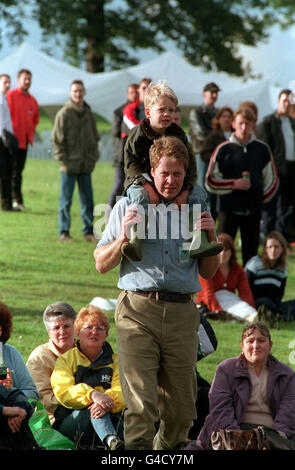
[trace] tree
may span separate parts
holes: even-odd
[[[5,29],[5,33],[0,34],[0,48],[2,47],[4,39],[8,40],[12,44],[16,44],[24,39],[25,35],[27,34],[22,24],[24,6],[27,4],[27,0],[23,0],[20,4],[19,0],[1,0],[0,5],[0,31]]]
[[[294,24],[294,9],[293,0],[49,0],[32,0],[35,17],[38,21],[45,35],[61,36],[64,43],[65,57],[70,59],[75,66],[85,62],[89,72],[100,72],[110,69],[116,69],[137,63],[133,52],[148,48],[161,52],[172,41],[188,60],[195,65],[202,65],[208,70],[218,70],[241,76],[249,74],[249,67],[239,55],[239,45],[254,46],[267,37],[268,28],[279,20],[286,25]],[[12,0],[5,3],[17,3]]]

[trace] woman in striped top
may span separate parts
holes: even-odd
[[[288,272],[287,267],[287,244],[283,236],[278,231],[272,231],[266,238],[261,256],[254,256],[246,264],[245,269],[254,298],[256,307],[264,306],[275,314],[279,313],[282,319],[287,320],[291,320],[295,319],[295,300],[282,301],[284,295]]]

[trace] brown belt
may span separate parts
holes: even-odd
[[[135,291],[127,291],[129,292],[137,294],[146,297],[157,300],[169,302],[175,302],[186,303],[192,300],[192,294],[185,294],[173,292],[159,291],[144,291],[139,290]]]

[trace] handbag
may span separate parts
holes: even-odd
[[[52,428],[50,422],[48,414],[45,408],[41,402],[31,399],[29,401],[35,406],[35,410],[29,421],[29,426],[38,445],[43,447],[48,450],[72,450],[76,448],[74,442],[69,439],[58,431]]]
[[[218,342],[214,331],[211,325],[201,312],[200,315],[200,324],[198,332],[198,339],[199,337],[198,345],[198,349],[197,362],[210,354],[216,350]]]
[[[266,442],[264,430],[262,426],[259,426],[250,430],[245,430],[219,429],[218,431],[214,431],[211,436],[211,446],[213,450],[269,450]]]
[[[11,155],[12,155],[17,151],[19,144],[19,142],[16,136],[12,133],[6,129],[4,128],[2,131],[2,140],[4,145],[8,150]]]

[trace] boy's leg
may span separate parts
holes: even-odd
[[[140,185],[131,185],[127,191],[127,196],[132,204],[138,208],[138,212],[143,218],[142,225],[137,224],[130,227],[130,237],[129,242],[124,243],[121,250],[122,254],[133,261],[141,261],[142,257],[142,245],[145,235],[147,225],[148,203],[148,198],[146,190]]]

